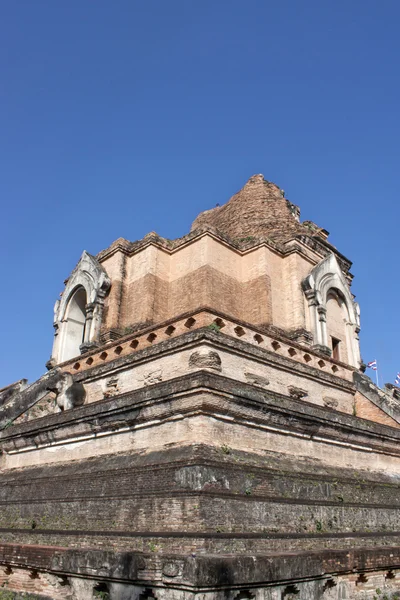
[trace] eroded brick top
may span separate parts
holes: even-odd
[[[299,223],[300,209],[284,197],[284,192],[275,184],[264,179],[262,173],[251,177],[242,189],[233,196],[226,204],[200,213],[193,223],[191,231],[210,226],[233,239],[258,238],[266,237],[282,243],[301,234],[317,233],[324,231],[311,222]]]

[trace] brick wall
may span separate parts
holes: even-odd
[[[400,424],[388,415],[381,409],[374,404],[361,393],[358,390],[355,394],[354,400],[355,414],[361,418],[365,419],[393,427],[400,428]]]

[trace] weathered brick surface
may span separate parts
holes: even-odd
[[[201,213],[195,220],[192,226],[192,231],[209,224],[233,239],[240,238],[265,236],[281,241],[289,239],[300,232],[309,234],[310,230],[300,224],[298,218],[299,212],[298,208],[285,199],[282,190],[273,183],[266,181],[262,175],[254,175],[239,192],[232,197],[226,204]]]
[[[332,252],[336,255],[347,277],[351,279],[348,271],[351,263],[326,241],[326,232],[311,223],[300,223],[298,208],[284,198],[278,187],[258,175],[251,178],[241,191],[224,205],[200,214],[193,224],[193,232],[179,240],[164,240],[153,233],[134,243],[117,240],[108,250],[97,255],[112,281],[111,291],[106,299],[102,330],[103,334],[116,329],[123,333],[125,329],[146,322],[157,323],[186,311],[194,310],[203,305],[224,311],[231,316],[244,319],[254,324],[270,323],[288,331],[299,328],[310,329],[308,314],[305,310],[301,281],[322,258]],[[296,242],[290,247],[284,247],[288,241]]]
[[[37,461],[66,460],[70,457],[87,456],[94,452],[107,453],[124,450],[123,443],[113,432],[124,427],[121,439],[144,449],[184,440],[191,443],[202,440],[211,444],[226,442],[235,446],[250,447],[259,451],[280,442],[282,451],[298,455],[315,453],[315,459],[344,465],[349,460],[360,468],[379,465],[379,456],[364,456],[362,450],[367,443],[371,450],[384,451],[393,456],[387,458],[387,467],[394,468],[398,452],[397,444],[398,430],[330,410],[210,373],[199,371],[190,375],[78,408],[11,427],[3,432],[3,444],[5,451],[15,453],[4,456],[3,465],[16,465],[14,457],[20,456],[21,464],[33,464]],[[91,438],[90,444],[68,453],[60,443]],[[37,451],[19,455],[19,449],[39,446]],[[210,393],[198,392],[199,386],[209,386]],[[159,436],[155,439],[148,432],[155,426]],[[51,453],[45,449],[49,445],[57,444]],[[105,438],[96,434],[107,432],[111,437]],[[312,440],[317,430],[319,441]],[[287,436],[292,431],[295,437]],[[132,429],[134,437],[128,432]],[[230,415],[228,419],[220,417]],[[269,433],[264,431],[266,425]]]
[[[247,552],[257,547],[260,553],[272,548],[283,551],[286,547],[302,549],[353,547],[360,545],[393,544],[394,537],[399,538],[398,526],[400,509],[396,482],[384,475],[344,471],[338,468],[322,471],[322,465],[316,469],[311,461],[303,461],[302,469],[293,474],[294,459],[277,455],[263,458],[223,447],[217,448],[199,446],[143,455],[134,453],[79,462],[74,464],[15,470],[3,477],[0,500],[1,513],[0,524],[2,539],[22,543],[44,543],[62,546],[102,546],[127,549],[133,545],[141,551],[154,542],[161,552],[176,551],[182,545],[189,552],[201,549],[211,552]]]
[[[9,565],[3,572],[4,581],[12,590],[22,584],[34,592],[40,591],[49,596],[49,587],[53,586],[53,598],[66,598],[65,586],[69,593],[76,591],[76,583],[71,575],[76,574],[90,582],[90,592],[98,579],[111,582],[110,590],[115,590],[111,581],[118,581],[132,586],[132,591],[124,587],[126,597],[134,597],[146,590],[133,587],[132,582],[144,586],[149,579],[147,593],[154,597],[161,592],[161,584],[166,584],[174,597],[186,598],[177,590],[191,582],[194,589],[200,592],[199,597],[212,599],[220,597],[214,593],[217,588],[222,588],[224,596],[233,600],[241,589],[244,597],[252,597],[249,590],[268,599],[285,598],[291,591],[304,600],[315,600],[321,598],[372,598],[371,591],[380,595],[398,590],[397,569],[392,567],[400,562],[399,547],[349,550],[324,550],[317,552],[288,552],[283,557],[272,552],[268,556],[246,555],[239,558],[228,556],[223,557],[199,555],[189,557],[182,554],[171,554],[161,559],[156,552],[139,554],[128,552],[114,554],[100,549],[87,552],[71,549],[54,548],[50,554],[39,546],[1,544],[0,549],[0,561]],[[65,577],[59,582],[50,574],[56,570],[63,572]],[[325,590],[336,587],[339,595],[326,595]],[[31,564],[35,571],[23,571],[20,565]],[[383,590],[373,590],[373,583],[380,585]],[[28,576],[36,581],[29,583]],[[232,594],[227,590],[233,587]]]
[[[355,395],[354,405],[356,414],[364,419],[370,420],[375,422],[394,427],[399,427],[399,425],[393,418],[388,415],[381,409],[375,405],[368,399],[359,392],[357,391]]]
[[[11,543],[69,548],[89,552],[94,548],[148,554],[159,557],[170,554],[191,555],[239,555],[242,562],[247,554],[298,552],[347,551],[365,546],[370,550],[387,545],[392,549],[400,540],[397,483],[391,476],[376,471],[360,471],[289,453],[250,453],[237,448],[237,440],[254,445],[256,430],[248,437],[238,435],[238,425],[232,427],[225,423],[219,446],[195,445],[161,449],[157,452],[130,452],[52,465],[10,470],[3,473],[0,494],[0,524],[2,541]],[[196,409],[194,395],[188,396],[185,409],[182,394],[186,387],[219,388],[227,398],[199,395],[204,409],[229,415],[237,403],[236,421],[257,417],[271,422],[272,414],[277,411],[273,426],[290,421],[290,427],[303,432],[316,430],[321,437],[325,425],[332,429],[332,422],[324,420],[331,412],[304,402],[277,396],[266,412],[260,409],[271,393],[212,374],[200,372],[174,382],[161,383],[145,390],[82,407],[60,415],[53,415],[11,427],[4,432],[4,439],[21,439],[37,430],[59,432],[75,423],[78,428],[70,434],[84,433],[85,418],[101,427],[101,419],[113,423],[113,410],[121,423],[121,409],[135,411],[135,404],[159,399],[147,415],[141,408],[140,419],[161,417],[160,408],[172,416],[174,394],[179,412]],[[353,443],[372,435],[369,446],[386,444],[395,453],[392,439],[398,435],[396,430],[336,413],[333,437]],[[235,576],[250,583],[249,574],[242,567]],[[368,563],[370,569],[382,565],[378,557]],[[18,559],[32,567],[37,557]],[[310,574],[310,554],[301,568]],[[291,564],[291,579],[297,575],[296,566]],[[208,582],[212,571],[208,569],[202,575]],[[19,585],[25,590],[31,589],[21,578]],[[153,583],[156,572],[148,571],[148,576]],[[335,571],[343,569],[338,558]],[[82,561],[87,564],[87,554],[83,554]],[[389,565],[397,566],[393,556]]]
[[[183,313],[196,310],[203,306],[213,307],[236,318],[259,324],[272,323],[272,297],[271,278],[268,273],[261,273],[257,270],[252,274],[248,272],[242,275],[239,263],[235,272],[229,272],[228,263],[214,266],[211,259],[196,268],[191,262],[188,268],[181,264],[178,255],[171,257],[171,268],[177,271],[176,276],[155,267],[153,272],[144,273],[142,277],[129,280],[127,275],[121,283],[121,274],[116,274],[118,286],[123,286],[119,293],[118,306],[115,294],[106,298],[103,325],[103,333],[117,327],[122,334],[141,323],[158,323]],[[275,289],[275,303],[278,307],[281,291]],[[277,307],[276,324],[282,325]],[[157,249],[157,255],[163,254]]]

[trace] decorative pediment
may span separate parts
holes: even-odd
[[[105,296],[111,285],[111,281],[103,267],[95,257],[84,251],[76,267],[66,281],[66,286],[60,300],[56,302],[54,309],[54,317],[55,337],[52,356],[48,364],[50,367],[75,357],[95,346],[99,340]]]
[[[338,290],[345,300],[347,308],[349,312],[349,321],[359,326],[359,306],[355,301],[345,277],[334,254],[330,254],[313,268],[311,272],[302,282],[302,286],[307,298],[314,300],[317,306],[325,306],[329,290]]]
[[[111,282],[105,270],[94,256],[84,251],[77,265],[67,280],[65,289],[60,300],[57,301],[54,308],[55,318],[55,322],[61,321],[64,317],[67,304],[75,290],[79,287],[84,287],[88,303],[95,303],[99,296],[104,297],[110,287]]]
[[[344,360],[349,364],[358,368],[361,362],[360,356],[358,335],[360,327],[359,306],[355,301],[345,277],[334,254],[330,254],[312,269],[310,273],[302,282],[302,287],[308,303],[310,322],[315,348],[324,353],[331,355],[337,360]],[[338,310],[343,312],[339,318],[330,314],[328,309],[335,310],[332,306],[332,302],[337,302]],[[339,343],[343,349],[343,353],[339,352]],[[338,323],[342,323],[338,328]]]

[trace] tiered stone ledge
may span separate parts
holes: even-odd
[[[96,350],[89,352],[59,365],[62,369],[73,373],[81,372],[93,367],[110,362],[121,356],[125,356],[152,346],[169,339],[177,337],[191,331],[207,328],[214,331],[246,342],[254,346],[265,349],[276,354],[352,382],[354,368],[314,351],[308,347],[286,339],[282,335],[267,333],[264,328],[257,328],[245,322],[237,320],[211,309],[205,308],[196,312],[179,316],[175,319],[166,321],[154,327],[148,327],[107,344]]]

